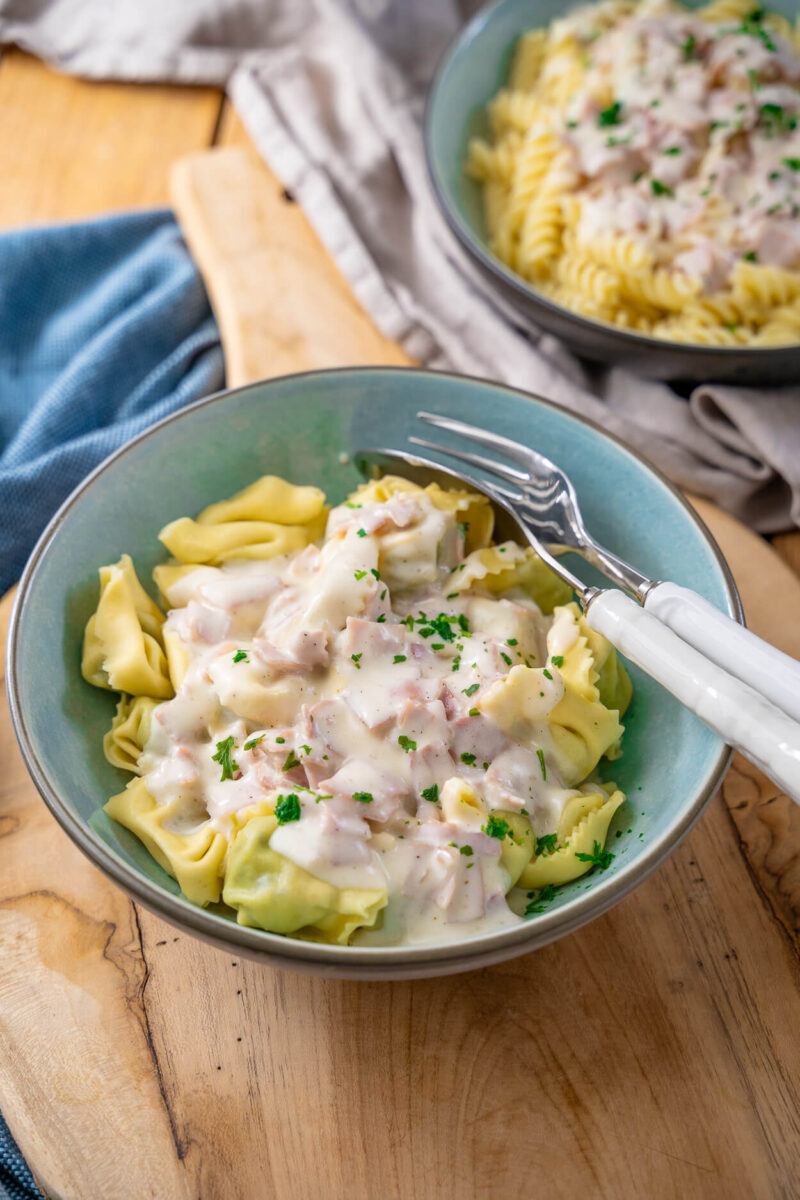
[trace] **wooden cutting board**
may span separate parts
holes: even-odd
[[[348,983],[286,973],[239,960],[185,936],[135,905],[88,864],[51,818],[24,772],[4,705],[0,714],[0,939],[0,1106],[47,1195],[82,1200],[263,1200],[414,1200],[738,1197],[767,1200],[794,1195],[800,1171],[800,968],[800,812],[754,769],[738,761],[696,829],[660,870],[614,910],[572,936],[521,959],[459,977],[407,983]],[[209,286],[225,342],[230,384],[306,367],[407,361],[368,321],[296,206],[250,150],[239,148],[204,152],[182,162],[174,172],[174,204]],[[752,627],[800,658],[800,582],[763,541],[711,506],[697,503],[731,561]]]

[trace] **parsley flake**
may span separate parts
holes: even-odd
[[[468,713],[468,717],[475,717],[479,715],[479,708],[471,708]]]
[[[365,529],[361,528],[357,531],[357,536],[363,538],[367,536],[366,533]]]
[[[651,189],[654,195],[659,196],[665,196],[672,197],[674,194],[671,188],[656,179],[651,179]]]
[[[356,581],[359,581],[366,577],[367,573],[366,569],[361,569],[354,572],[354,577]]]
[[[557,848],[558,837],[557,833],[552,833],[537,838],[535,852],[536,856],[553,854]]]
[[[622,106],[621,102],[617,101],[598,114],[597,123],[599,127],[605,127],[618,125],[620,121],[620,117]]]
[[[256,746],[263,740],[266,735],[262,734],[249,740],[245,743],[243,748],[247,751],[252,749]]]
[[[301,816],[301,811],[299,797],[293,793],[285,796],[279,795],[275,808],[275,814],[279,824],[283,824],[299,820]]]
[[[558,668],[562,668],[564,663],[564,655],[554,655],[551,660],[554,666]]]
[[[411,751],[416,751],[417,747],[417,742],[405,735],[400,735],[398,738],[398,743],[402,749],[404,749],[407,753]]]
[[[497,817],[495,814],[490,814],[487,824],[481,828],[488,836],[496,838],[501,841],[505,839],[509,831],[509,824],[505,819]]]
[[[373,800],[373,796],[370,792],[364,791],[359,791],[352,794],[353,800],[363,803],[371,803]]]
[[[423,799],[431,803],[435,804],[439,802],[439,789],[437,784],[434,784],[423,790],[421,794]]]
[[[459,854],[468,857],[472,857],[474,852],[472,847],[468,845],[462,845],[459,849]]]
[[[545,905],[555,897],[556,891],[554,885],[549,884],[539,890],[537,897],[529,902],[525,910],[525,915],[527,916],[545,911]]]
[[[238,649],[233,657],[233,662],[237,663],[241,661],[249,661],[248,656],[246,650]]]
[[[232,735],[221,741],[216,743],[217,752],[212,756],[212,761],[216,761],[221,767],[221,781],[229,780],[233,778],[234,772],[239,770],[237,763],[232,759],[231,754],[235,743]]]
[[[355,665],[356,669],[361,669],[360,660],[363,656],[363,652],[359,653],[350,655],[352,661]]]
[[[601,870],[607,869],[610,865],[614,857],[613,853],[602,848],[599,842],[595,841],[591,853],[580,852],[576,852],[575,856],[578,860],[590,863],[592,867]]]
[[[552,680],[553,678],[552,674],[547,668],[543,668],[543,674],[547,679]]]
[[[470,697],[478,690],[480,685],[476,682],[463,689],[462,688],[462,693],[469,697]]]
[[[299,761],[296,756],[294,750],[292,749],[287,756],[281,769],[284,773],[300,765]]]
[[[547,775],[546,765],[543,750],[539,747],[537,750],[537,756],[539,760],[543,782],[546,781]]]
[[[401,654],[399,655],[395,655],[393,659],[393,664],[396,664],[404,662],[407,660],[407,656]]]
[[[469,766],[474,766],[476,759],[476,755],[473,753],[461,753],[460,758],[461,762]]]
[[[795,172],[800,171],[800,158],[792,157],[784,157],[781,161],[783,165],[787,166],[791,170]]]

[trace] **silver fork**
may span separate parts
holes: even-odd
[[[523,491],[529,473],[489,460],[418,439],[410,439],[444,454],[463,459],[516,485],[516,491],[490,480],[453,471],[436,462],[395,450],[361,450],[353,457],[366,476],[396,471],[421,484],[437,481],[447,487],[459,482],[489,497],[513,538],[522,535],[534,549],[577,594],[589,626],[605,636],[623,655],[660,683],[685,706],[698,715],[714,732],[760,767],[788,795],[800,803],[800,724],[767,697],[691,645],[619,587],[602,589],[586,585],[549,549],[528,517]],[[473,432],[474,427],[436,417],[432,419],[455,432]],[[638,572],[626,576],[630,584],[637,577],[643,581],[645,597],[658,588]],[[612,555],[617,568],[633,569]],[[481,429],[477,433],[494,438]]]
[[[641,602],[645,609],[717,665],[755,689],[795,720],[800,722],[800,664],[751,633],[692,590],[672,583],[653,581],[594,540],[585,527],[575,490],[568,476],[546,456],[505,437],[470,424],[431,413],[418,412],[419,419],[484,447],[501,451],[516,467],[483,456],[412,436],[412,442],[472,465],[515,485],[514,490],[492,482],[493,490],[509,502],[538,537],[551,548],[567,548],[578,552],[607,577]]]

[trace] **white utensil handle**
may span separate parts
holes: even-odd
[[[800,803],[800,725],[754,690],[710,661],[621,591],[609,590],[599,593],[589,604],[586,615],[588,624],[607,638],[619,651],[660,683],[685,706],[695,713],[712,729],[759,767],[791,798]]]
[[[800,722],[800,663],[767,643],[723,613],[695,592],[671,583],[659,583],[648,592],[644,605],[645,609],[667,625],[683,639],[719,666],[749,685],[796,720]]]

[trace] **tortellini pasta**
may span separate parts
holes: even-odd
[[[224,864],[228,850],[228,842],[223,834],[215,831],[206,814],[198,815],[179,797],[166,804],[158,804],[148,791],[144,780],[140,778],[132,781],[123,792],[110,798],[104,807],[107,814],[138,837],[163,869],[177,881],[186,897],[195,904],[204,905],[218,901],[222,890]]]
[[[129,555],[124,554],[116,564],[100,568],[101,591],[97,609],[87,624],[83,643],[82,672],[85,679],[96,686],[140,696],[149,696],[161,699],[170,698],[173,694],[162,637],[163,615],[141,586]]]
[[[338,888],[314,876],[270,848],[270,840],[278,824],[276,816],[256,815],[249,819],[237,833],[231,847],[223,894],[224,902],[236,910],[239,924],[269,929],[279,933],[301,935],[311,939],[346,944],[355,929],[373,926],[387,902],[387,889]]]
[[[159,536],[173,556],[152,573],[168,615],[147,595],[128,556],[100,570],[100,598],[86,629],[81,669],[89,683],[121,694],[103,745],[108,762],[137,776],[104,806],[109,816],[137,836],[192,903],[227,905],[241,925],[334,945],[437,941],[444,921],[474,932],[520,919],[509,892],[567,883],[604,861],[608,824],[625,797],[593,774],[601,758],[617,756],[632,685],[612,646],[588,627],[567,585],[526,546],[491,543],[495,515],[485,497],[390,476],[364,485],[330,514],[322,491],[266,476],[231,498],[168,525]]]

